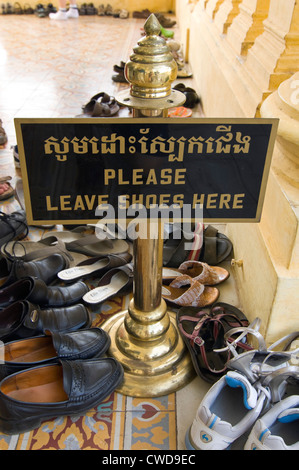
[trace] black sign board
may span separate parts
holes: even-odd
[[[15,122],[24,189],[27,216],[29,224],[59,223],[63,224],[96,223],[105,213],[97,208],[111,207],[114,212],[109,217],[117,220],[134,218],[134,208],[143,207],[145,217],[154,216],[153,208],[177,208],[180,212],[175,212],[175,218],[196,220],[196,208],[202,206],[204,222],[258,222],[260,219],[278,121],[274,119],[225,119],[167,118],[147,119],[121,118],[25,119],[17,118]]]

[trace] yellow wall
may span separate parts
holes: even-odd
[[[109,4],[115,9],[126,9],[131,13],[136,10],[136,11],[140,11],[144,9],[148,9],[152,12],[163,12],[174,11],[174,0],[111,0],[108,2],[101,2],[101,0],[92,3],[97,9],[102,3],[105,6]],[[34,1],[21,0],[19,3],[22,7],[26,4],[28,4],[34,9],[39,2],[34,0]],[[78,0],[77,4],[79,6],[85,3],[89,4],[89,1]],[[58,7],[58,0],[51,1],[54,6]],[[45,6],[51,2],[41,2]]]

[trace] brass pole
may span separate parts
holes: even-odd
[[[144,220],[139,225],[139,237],[134,240],[133,248],[134,276],[133,298],[127,311],[118,313],[104,323],[103,327],[111,337],[110,355],[114,357],[123,365],[125,373],[124,381],[119,391],[124,394],[137,397],[151,397],[164,395],[177,390],[187,384],[195,376],[191,360],[177,329],[175,314],[167,309],[166,303],[162,298],[163,240],[162,234],[163,222]],[[177,65],[165,41],[160,35],[161,27],[156,17],[152,13],[144,25],[146,34],[133,49],[133,53],[125,68],[125,73],[131,89],[123,92],[116,98],[119,103],[133,108],[133,118],[168,117],[168,108],[183,104],[186,96],[170,87],[177,74]]]

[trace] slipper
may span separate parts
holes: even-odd
[[[128,293],[132,290],[133,286],[133,267],[129,264],[124,266],[123,266],[109,270],[100,280],[97,287],[96,287],[83,296],[83,301],[89,304],[96,304],[101,303],[107,300],[112,297],[126,293]]]
[[[114,97],[110,97],[106,92],[100,92],[92,97],[88,103],[82,107],[83,113],[92,117],[106,117],[111,116],[115,114],[119,111],[119,106],[116,102]]]
[[[225,260],[231,254],[233,247],[232,243],[227,236],[219,232],[218,229],[210,225],[205,228],[204,233],[203,244],[201,252],[200,260],[212,265],[218,264]]]
[[[35,261],[49,256],[58,253],[62,255],[66,262],[66,266],[69,267],[77,264],[85,259],[80,255],[76,257],[76,253],[70,253],[66,248],[65,244],[61,241],[49,236],[37,241],[10,241],[1,247],[1,254],[9,260]]]
[[[102,256],[90,258],[80,263],[76,266],[59,272],[58,274],[58,278],[65,282],[73,282],[80,279],[84,279],[89,276],[102,275],[110,269],[124,265],[128,263],[132,260],[132,256],[128,253],[124,253],[123,255],[114,255]]]
[[[179,83],[173,87],[173,89],[181,92],[185,95],[186,99],[184,106],[187,108],[193,108],[198,104],[200,100],[198,95],[194,89],[190,87],[186,87],[184,83]]]
[[[147,9],[145,9],[141,11],[133,11],[132,15],[134,19],[135,18],[139,18],[146,19],[151,15],[151,12]]]
[[[84,233],[73,231],[58,231],[46,233],[43,239],[50,237],[53,237],[65,243],[66,249],[70,252],[80,253],[89,256],[96,256],[114,254],[118,254],[126,252],[129,250],[129,245],[125,240],[119,239],[100,239],[96,234],[88,235],[84,235]]]
[[[104,16],[105,14],[105,7],[102,3],[98,8],[98,16]]]
[[[193,226],[188,231],[180,224],[167,224],[165,227],[169,234],[168,238],[164,241],[163,250],[163,265],[166,267],[177,267],[186,260],[199,260],[203,244],[204,230],[204,225],[199,223]],[[201,261],[208,261],[201,259]]]
[[[123,60],[122,62],[121,60],[120,65],[115,64],[113,67],[113,70],[118,73],[124,73],[124,69],[126,64]]]
[[[247,317],[237,308],[229,304],[219,302],[213,305],[209,311],[199,311],[196,308],[184,307],[179,310],[176,317],[177,325],[183,340],[190,354],[193,366],[198,376],[210,383],[215,383],[227,370],[227,363],[231,356],[231,352],[227,350],[223,352],[215,352],[216,349],[220,349],[226,344],[225,335],[231,329],[237,327],[247,327],[249,324]],[[239,351],[247,350],[252,348],[247,343],[243,342],[239,347]]]
[[[219,290],[214,287],[207,287],[187,275],[183,275],[173,280],[169,285],[162,285],[162,296],[164,300],[176,305],[183,306],[204,307],[213,304],[217,299],[219,295]]]
[[[160,29],[161,33],[160,33],[163,37],[168,38],[173,38],[174,36],[174,31],[172,31],[165,29],[162,25]]]
[[[201,284],[211,286],[221,283],[230,277],[230,273],[224,268],[216,266],[210,266],[206,263],[201,262],[197,261],[185,261],[177,269],[173,268],[163,268],[163,280],[172,280],[177,277],[181,276],[185,274],[200,282]]]
[[[212,266],[216,265],[228,258],[232,251],[233,247],[232,243],[227,236],[221,233],[214,227],[210,225],[205,228],[203,224],[196,224],[196,226],[192,226],[190,231],[184,230],[176,224],[170,224],[167,226],[170,234],[168,239],[164,241],[163,250],[163,265],[166,267],[177,267],[185,261],[190,260],[202,261]]]
[[[170,28],[174,26],[176,23],[176,21],[174,20],[169,19],[171,18],[166,18],[163,14],[159,13],[156,13],[155,15],[162,27],[166,28]]]
[[[5,177],[0,177],[0,185],[6,185],[7,187],[0,196],[0,200],[4,200],[8,199],[14,195],[14,190],[9,182],[12,178],[9,176]]]
[[[119,14],[119,18],[123,19],[127,19],[129,17],[129,13],[128,10],[124,9],[121,9]]]

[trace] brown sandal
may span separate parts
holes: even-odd
[[[0,185],[6,184],[9,187],[1,194],[0,195],[0,200],[5,200],[13,196],[14,194],[14,190],[10,184],[9,181],[9,180],[13,179],[9,176],[5,177],[0,177]]]
[[[111,116],[115,114],[119,111],[119,106],[116,101],[114,97],[110,97],[106,92],[100,92],[92,97],[88,103],[82,107],[83,113],[91,117],[107,117]]]
[[[165,301],[181,306],[204,307],[213,304],[217,299],[219,295],[219,290],[214,287],[207,287],[196,280],[187,275],[182,275],[175,279],[168,285],[162,285],[162,296]]]

